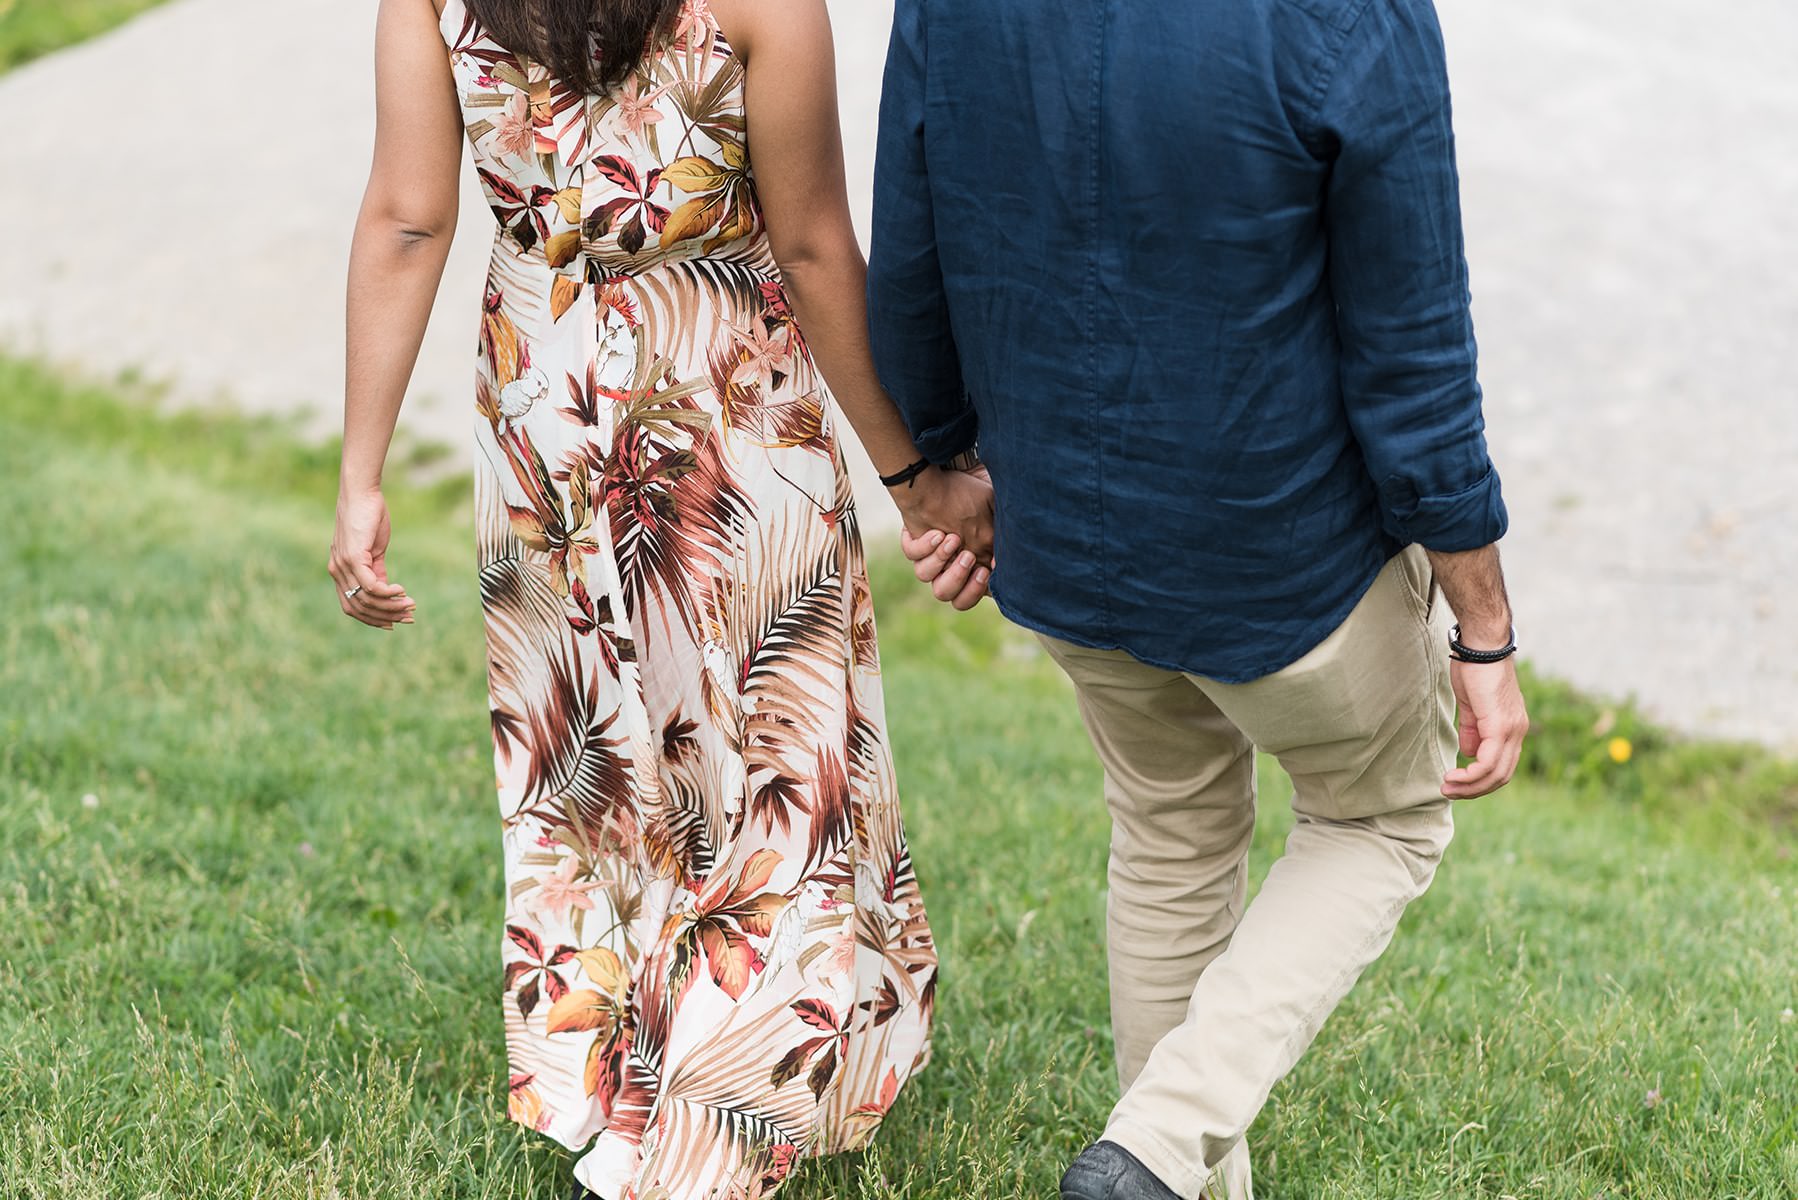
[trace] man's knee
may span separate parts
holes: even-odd
[[[1443,798],[1409,808],[1365,819],[1371,828],[1392,845],[1395,853],[1404,861],[1420,891],[1427,887],[1453,838],[1453,801]]]

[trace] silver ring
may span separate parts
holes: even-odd
[[[358,585],[344,592],[345,599],[352,599],[363,590],[362,586]]]

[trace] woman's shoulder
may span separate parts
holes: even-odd
[[[700,13],[707,13],[728,44],[745,60],[753,54],[758,43],[764,46],[786,41],[811,47],[821,35],[828,36],[829,12],[826,0],[683,0]]]
[[[757,31],[766,7],[755,0],[684,0],[683,6],[715,26],[731,49],[741,57],[746,58],[754,43]]]

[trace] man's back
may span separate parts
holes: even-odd
[[[927,452],[944,459],[977,440],[999,488],[997,599],[1013,619],[1057,636],[1229,682],[1258,678],[1292,662],[1325,637],[1355,604],[1383,563],[1406,542],[1449,551],[1487,545],[1503,534],[1505,515],[1482,435],[1440,34],[1428,0],[1208,0],[1168,6],[1105,0],[899,0],[882,120],[871,290],[880,371]]]

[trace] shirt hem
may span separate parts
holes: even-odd
[[[1004,618],[1020,627],[1088,649],[1125,653],[1148,666],[1231,685],[1254,683],[1296,663],[1335,632],[1360,603],[1391,559],[1406,547],[1402,546],[1382,558],[1371,573],[1354,588],[1346,602],[1327,615],[1321,632],[1309,633],[1293,648],[1283,649],[1272,664],[1228,669],[1208,669],[1205,663],[1182,663],[1147,653],[1115,636],[1096,637],[1089,633],[1073,631],[1028,615],[1002,597],[995,588],[989,594]]]

